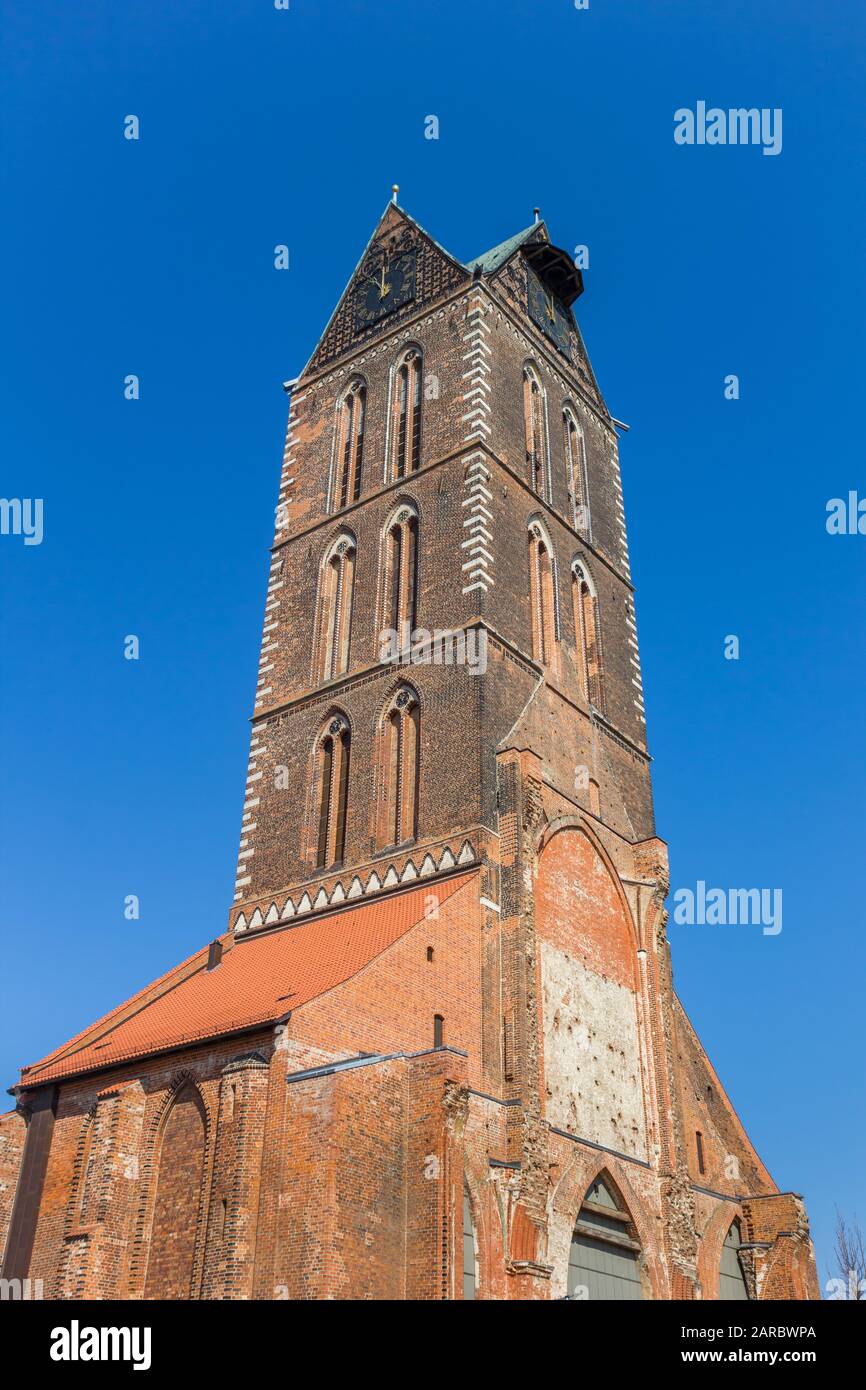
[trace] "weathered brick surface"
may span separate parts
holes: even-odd
[[[0,1259],[5,1246],[8,1227],[14,1200],[26,1129],[24,1117],[14,1110],[0,1115]]]
[[[808,1225],[800,1198],[776,1192],[675,997],[666,931],[667,853],[655,830],[616,434],[575,326],[569,363],[528,317],[523,251],[489,275],[458,265],[398,209],[390,207],[367,253],[366,274],[384,246],[417,252],[417,298],[359,334],[349,293],[293,390],[271,560],[231,929],[287,932],[301,903],[331,943],[352,912],[345,897],[423,889],[426,915],[336,986],[293,1008],[290,980],[283,1015],[267,1026],[61,1081],[38,1211],[29,1272],[53,1298],[461,1299],[463,1195],[467,1192],[474,1229],[478,1299],[564,1298],[571,1238],[590,1185],[601,1175],[626,1214],[644,1298],[718,1298],[722,1245],[735,1218],[749,1247],[742,1261],[753,1297],[817,1297]],[[379,657],[387,616],[385,531],[397,508],[410,506],[418,516],[417,626],[432,631],[471,628],[486,638],[486,667],[390,664]],[[400,684],[412,685],[420,723],[417,834],[398,845],[382,843],[387,786],[383,719]],[[342,862],[318,866],[318,736],[337,713],[352,732]],[[346,669],[322,683],[322,564],[341,535],[354,546],[354,591]],[[395,369],[410,346],[424,356],[419,469],[396,481],[389,471]],[[367,394],[360,498],[334,510],[342,393],[362,379]],[[543,394],[547,434],[541,497],[527,474],[523,376],[528,362]],[[573,603],[572,564],[591,578],[600,637],[589,704]],[[583,435],[591,528],[577,522],[569,495],[562,410],[569,407]],[[25,1119],[0,1119],[0,1238],[8,1220]],[[552,612],[533,616],[529,524],[540,526],[550,561]],[[446,901],[438,896],[457,860],[468,877]]]

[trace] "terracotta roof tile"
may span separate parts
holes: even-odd
[[[21,1085],[27,1087],[101,1068],[187,1044],[272,1022],[348,980],[424,918],[428,895],[435,890],[432,882],[291,926],[240,937],[214,970],[206,971],[207,946],[35,1065],[22,1069]],[[471,871],[435,884],[440,903],[448,900],[474,876]]]

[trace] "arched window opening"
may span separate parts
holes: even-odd
[[[532,366],[528,365],[524,368],[523,380],[524,392],[524,413],[527,480],[530,486],[538,495],[546,498],[545,469],[544,394],[538,374]]]
[[[354,588],[355,546],[350,537],[342,537],[335,545],[326,559],[321,584],[320,622],[319,679],[325,681],[344,673],[348,667]]]
[[[385,621],[396,635],[398,648],[409,647],[416,621],[418,585],[418,517],[414,510],[408,507],[401,507],[387,529],[385,551]]]
[[[585,444],[583,435],[571,407],[566,407],[563,413],[564,439],[568,492],[573,524],[576,529],[588,538],[590,537],[590,526]]]
[[[739,1250],[742,1243],[739,1222],[735,1220],[730,1226],[723,1246],[720,1267],[719,1296],[720,1300],[749,1300],[749,1295],[739,1256]]]
[[[337,496],[337,506],[341,509],[358,500],[361,492],[366,406],[366,389],[363,383],[356,383],[350,389],[341,404],[337,459],[339,471],[339,486]]]
[[[444,1044],[444,1016],[437,1014],[434,1017],[434,1035],[433,1044],[434,1048],[442,1048]]]
[[[381,837],[384,845],[400,845],[417,838],[418,801],[420,762],[419,753],[420,731],[419,705],[414,690],[403,688],[397,692],[385,719],[385,822]]]
[[[643,1295],[639,1266],[640,1244],[635,1238],[633,1223],[607,1182],[599,1178],[589,1188],[579,1213],[572,1238],[569,1260],[567,1293],[571,1298],[595,1300],[640,1301]]]
[[[576,640],[576,653],[578,676],[581,692],[597,710],[604,712],[604,691],[599,618],[597,597],[590,583],[588,571],[576,561],[572,569],[572,594]]]
[[[391,477],[396,479],[403,478],[420,467],[422,357],[419,351],[413,347],[404,355],[397,368],[394,384],[394,409],[392,417],[393,436]]]
[[[350,731],[347,723],[341,716],[332,718],[320,740],[318,750],[319,815],[317,847],[317,867],[322,868],[343,863],[345,844],[348,783],[350,752]]]
[[[477,1277],[476,1241],[470,1200],[468,1190],[464,1188],[463,1201],[463,1296],[464,1300],[472,1300],[476,1299]]]
[[[554,568],[549,545],[539,525],[532,524],[529,531],[530,594],[532,613],[532,650],[534,658],[543,664],[553,664],[554,659],[556,634]]]

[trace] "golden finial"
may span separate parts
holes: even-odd
[[[392,186],[392,203],[397,203],[397,196],[399,192],[399,185],[395,183]]]
[[[540,208],[536,206],[533,210],[534,214],[534,222],[538,223],[540,219]]]

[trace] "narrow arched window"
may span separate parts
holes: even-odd
[[[579,682],[582,694],[599,711],[604,711],[604,691],[598,601],[587,570],[581,563],[575,562],[572,568],[572,595],[576,641],[576,657]]]
[[[704,1175],[706,1171],[705,1164],[703,1137],[700,1131],[695,1131],[696,1154],[699,1174]]]
[[[398,649],[409,648],[416,621],[418,584],[418,516],[413,507],[404,506],[399,509],[387,526],[385,534],[384,625],[394,632]]]
[[[525,440],[527,480],[534,492],[543,497],[547,497],[546,480],[545,416],[544,397],[540,379],[534,367],[528,364],[523,371]]]
[[[354,591],[355,545],[351,537],[343,536],[336,541],[326,556],[321,583],[317,673],[318,680],[329,680],[345,672],[348,666]]]
[[[337,447],[338,486],[336,492],[336,506],[341,509],[358,500],[361,492],[366,406],[366,389],[363,383],[357,381],[350,389],[343,399],[340,409],[340,418]]]
[[[530,594],[532,614],[532,650],[534,658],[543,664],[552,665],[554,661],[556,636],[555,593],[555,579],[552,553],[548,539],[538,524],[532,524],[529,529]]]
[[[630,1216],[614,1192],[612,1185],[599,1178],[590,1187],[583,1201],[573,1233],[569,1259],[567,1293],[571,1298],[595,1300],[637,1301],[643,1298],[639,1259],[641,1248]]]
[[[405,686],[397,692],[386,715],[384,730],[384,822],[379,839],[386,845],[400,845],[417,837],[419,777],[420,717],[418,700],[414,691]]]
[[[392,402],[391,459],[390,475],[392,479],[402,478],[417,470],[420,465],[422,399],[421,395],[422,359],[420,351],[414,347],[405,353],[397,366],[393,384]]]
[[[584,437],[571,407],[567,406],[563,413],[564,443],[568,492],[573,526],[589,539],[590,525],[586,460]]]
[[[323,868],[342,863],[345,849],[347,802],[351,736],[347,722],[340,716],[335,716],[329,722],[320,738],[317,750],[317,779],[319,806],[317,848],[317,866]]]
[[[730,1226],[723,1246],[720,1267],[719,1294],[720,1300],[749,1300],[749,1294],[739,1256],[739,1250],[742,1242],[739,1222],[735,1220]]]

